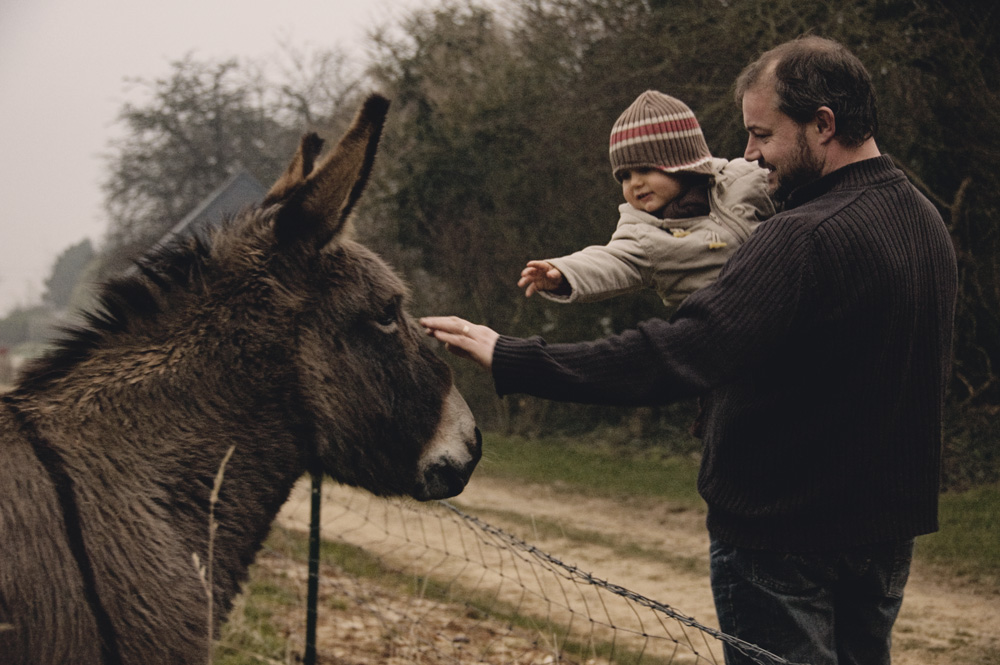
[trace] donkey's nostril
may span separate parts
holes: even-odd
[[[422,483],[414,497],[419,500],[424,501],[449,498],[457,495],[462,492],[470,476],[475,464],[473,463],[459,467],[446,463],[437,463],[427,469]]]
[[[472,465],[474,466],[480,460],[482,453],[482,434],[477,426],[474,430],[474,440],[468,442],[467,445],[472,456]]]

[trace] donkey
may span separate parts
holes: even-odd
[[[362,487],[378,495],[408,495],[423,501],[460,493],[481,456],[481,439],[468,407],[453,385],[448,367],[424,342],[424,335],[405,309],[408,294],[401,279],[376,255],[348,237],[348,218],[368,179],[389,103],[375,94],[366,101],[339,144],[324,157],[316,134],[305,135],[290,165],[259,205],[236,216],[206,240],[190,240],[139,261],[140,271],[104,286],[100,306],[52,352],[29,368],[0,404],[0,663],[7,665],[145,665],[205,662],[212,632],[224,619],[277,512],[305,470],[322,471],[341,483]]]

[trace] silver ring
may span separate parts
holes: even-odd
[[[461,331],[463,335],[467,335],[470,331],[470,327],[468,325],[464,325]]]

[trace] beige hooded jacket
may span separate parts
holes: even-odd
[[[715,280],[726,259],[745,242],[756,226],[776,212],[767,192],[767,171],[741,158],[730,161],[717,158],[712,161],[714,172],[709,189],[710,215],[681,219],[660,219],[624,203],[619,208],[621,218],[608,245],[588,247],[567,256],[547,260],[561,272],[571,290],[567,296],[544,291],[538,292],[546,298],[558,302],[591,302],[647,288],[654,289],[668,307],[676,307],[691,293]]]

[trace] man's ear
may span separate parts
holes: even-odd
[[[836,133],[836,118],[832,109],[827,106],[821,106],[815,113],[813,125],[820,135],[819,140],[820,144],[825,144],[832,140]]]

